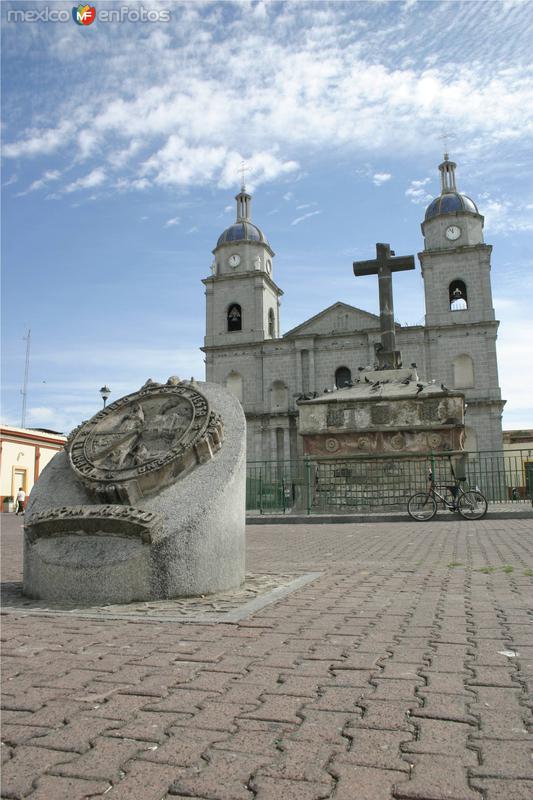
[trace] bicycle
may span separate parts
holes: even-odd
[[[443,506],[452,512],[458,512],[465,520],[479,520],[486,514],[488,505],[485,497],[478,489],[465,491],[461,485],[467,479],[456,477],[450,460],[451,469],[454,480],[454,485],[436,485],[433,478],[433,474],[431,468],[428,473],[429,491],[416,493],[409,498],[407,505],[407,511],[412,518],[418,521],[429,521],[436,515],[438,507],[438,501],[442,502]],[[453,499],[448,499],[440,493],[439,489],[448,491]]]

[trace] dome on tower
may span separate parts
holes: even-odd
[[[425,212],[425,219],[426,221],[438,216],[452,213],[463,212],[479,214],[478,208],[471,198],[457,191],[455,174],[456,166],[454,162],[450,161],[447,153],[445,153],[443,162],[438,166],[441,174],[441,194],[430,203]]]
[[[241,241],[256,241],[268,244],[267,240],[260,228],[248,220],[238,221],[227,228],[218,239],[217,243],[217,247],[225,243]]]
[[[216,248],[226,243],[253,241],[263,243],[269,246],[268,241],[259,227],[251,222],[251,196],[243,185],[240,192],[236,197],[237,207],[236,221],[225,230],[218,239]]]
[[[450,192],[440,195],[432,201],[425,211],[425,221],[440,215],[457,212],[468,212],[478,214],[478,208],[471,198],[463,194],[456,192]]]

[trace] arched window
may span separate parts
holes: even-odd
[[[272,411],[286,411],[288,406],[288,389],[282,381],[277,380],[273,382],[271,392],[271,407]]]
[[[227,377],[225,383],[226,387],[230,392],[236,396],[239,401],[243,402],[243,382],[242,377],[237,371],[231,371]]]
[[[469,355],[463,354],[456,357],[453,362],[454,388],[472,388],[474,385],[474,368],[472,359]]]
[[[467,290],[464,282],[458,279],[451,282],[449,286],[449,294],[450,310],[453,311],[464,310],[468,308]]]
[[[343,388],[347,385],[352,384],[352,378],[350,369],[344,366],[342,366],[336,369],[335,376],[335,385],[337,389]]]
[[[242,331],[242,315],[241,306],[236,303],[232,303],[229,307],[227,313],[227,328],[228,332],[235,331]]]
[[[268,335],[272,338],[276,337],[275,336],[275,317],[273,309],[271,308],[268,313]]]

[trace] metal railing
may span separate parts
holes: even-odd
[[[404,509],[409,496],[413,493],[427,488],[428,470],[432,469],[436,483],[445,484],[454,482],[449,454],[442,453],[420,453],[407,456],[391,455],[368,456],[339,459],[314,459],[307,456],[299,460],[250,462],[247,466],[246,508],[248,512],[257,514],[312,513],[346,513]],[[452,460],[455,472],[466,477],[466,486],[479,488],[491,503],[530,503],[533,496],[533,449],[509,451],[487,451],[467,453]]]

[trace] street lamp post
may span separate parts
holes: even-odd
[[[99,390],[103,400],[103,404],[104,408],[105,408],[107,400],[111,393],[111,392],[110,388],[106,385],[105,385]]]

